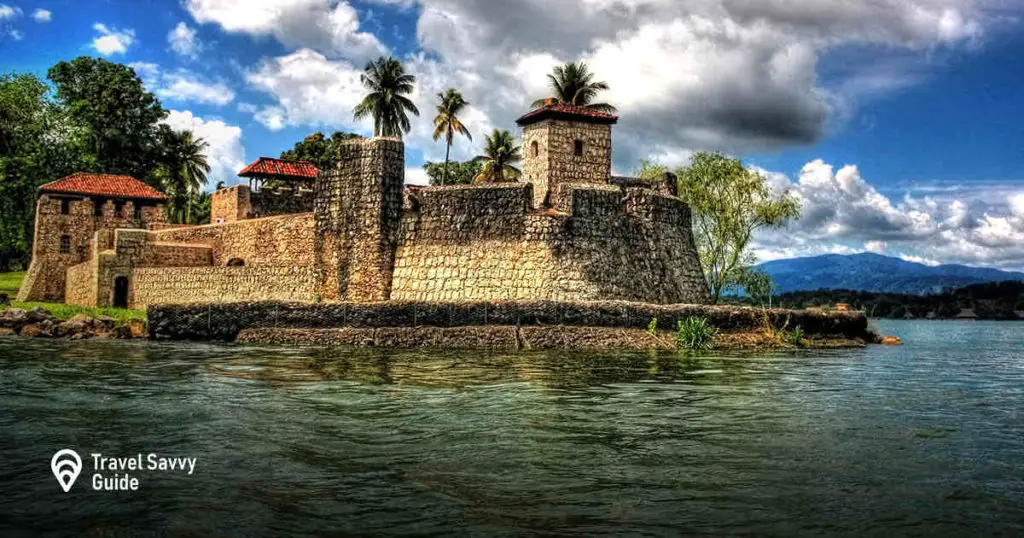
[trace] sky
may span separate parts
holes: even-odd
[[[695,151],[723,151],[762,171],[777,192],[788,192],[801,200],[802,218],[783,229],[758,233],[754,250],[760,260],[830,253],[874,252],[930,264],[951,262],[1024,271],[1024,3],[1020,0],[312,0],[0,0],[0,72],[31,72],[43,77],[52,64],[87,54],[130,65],[170,112],[166,122],[178,129],[191,129],[210,143],[211,182],[237,183],[236,172],[259,156],[275,156],[315,130],[372,133],[372,124],[353,121],[352,109],[364,93],[358,77],[366,61],[390,53],[418,78],[414,99],[421,112],[407,138],[407,183],[424,183],[423,160],[443,161],[445,146],[430,139],[436,94],[453,86],[472,104],[463,117],[474,140],[459,139],[451,150],[455,160],[479,154],[485,134],[497,127],[516,132],[515,121],[536,98],[547,96],[546,75],[558,63],[582,60],[611,88],[601,97],[619,108],[620,121],[613,130],[613,171],[628,176],[643,158],[681,167]]]

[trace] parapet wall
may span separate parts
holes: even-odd
[[[285,266],[262,266],[170,268],[142,268],[134,270],[130,299],[131,308],[146,309],[157,304],[184,304],[198,302],[226,302],[274,300],[308,302],[315,302],[315,271],[310,267]]]
[[[246,220],[222,224],[215,224],[155,231],[151,232],[154,241],[165,243],[185,243],[206,245],[212,248],[212,265],[225,266],[230,260],[241,260],[247,265],[307,266],[313,266],[314,223],[312,213]]]
[[[692,237],[689,209],[679,198],[661,195],[647,189],[575,184],[561,184],[556,197],[561,211],[529,211],[532,189],[528,183],[479,187],[446,187],[418,189],[413,206],[419,208],[405,215],[396,258],[391,293],[392,300],[444,301],[532,299],[558,301],[621,300],[663,304],[708,302],[708,292]]]

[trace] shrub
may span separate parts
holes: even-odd
[[[706,350],[711,349],[715,334],[715,329],[709,324],[707,319],[703,317],[690,317],[683,321],[677,322],[677,328],[674,337],[679,347],[691,350]]]
[[[795,347],[804,347],[807,343],[803,329],[799,325],[792,331],[782,331],[782,339],[788,344]]]
[[[658,321],[657,318],[653,318],[650,322],[647,328],[648,333],[652,335],[656,334],[657,330],[657,325]]]

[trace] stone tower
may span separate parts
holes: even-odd
[[[48,301],[63,302],[65,297],[66,273],[68,268],[91,259],[97,252],[111,248],[109,241],[113,234],[96,234],[100,230],[148,228],[151,224],[166,223],[166,195],[129,176],[86,173],[80,172],[40,187],[40,196],[37,202],[32,261],[18,294],[18,301]]]
[[[599,184],[608,184],[611,170],[611,126],[617,122],[617,116],[580,107],[556,103],[552,103],[530,112],[516,121],[523,129],[523,180],[533,185],[533,208],[555,206],[553,198],[559,194],[559,186],[566,183]]]
[[[403,141],[392,138],[369,138],[343,142],[340,149],[339,161],[334,168],[320,172],[315,185],[314,217],[316,230],[314,256],[318,279],[318,297],[327,301],[371,302],[388,300],[390,294],[395,255],[402,216],[405,163]]]

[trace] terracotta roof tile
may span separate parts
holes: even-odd
[[[309,179],[315,179],[319,171],[316,166],[308,162],[300,161],[293,161],[263,157],[259,159],[246,167],[237,174],[241,177],[265,177],[270,176],[277,177]]]
[[[517,124],[522,126],[538,122],[549,118],[573,120],[587,122],[607,124],[615,124],[619,118],[615,115],[582,107],[560,103],[552,104],[534,110],[517,119]]]
[[[166,200],[167,196],[154,188],[130,176],[78,172],[62,179],[41,186],[39,191],[49,193],[61,193],[120,198]]]

